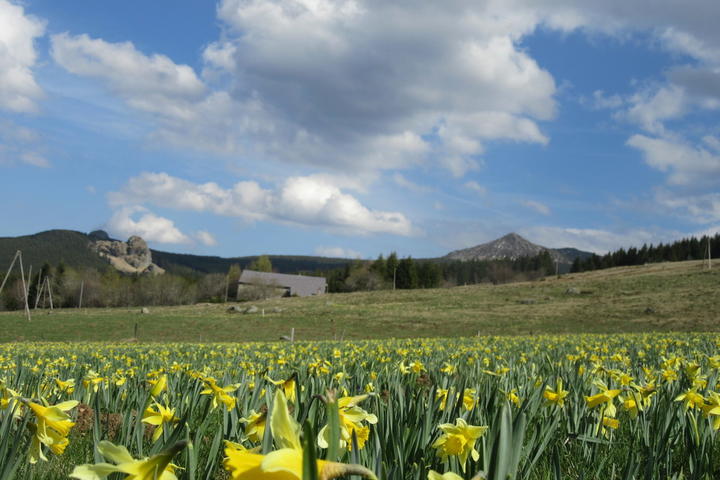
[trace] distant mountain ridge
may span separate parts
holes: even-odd
[[[506,259],[515,260],[519,258],[536,256],[545,251],[549,252],[552,258],[562,264],[569,265],[577,258],[584,259],[591,256],[593,252],[586,252],[573,248],[567,248],[553,249],[535,244],[515,233],[510,233],[502,237],[492,241],[464,249],[452,251],[442,258],[449,260],[458,260],[462,261],[479,260],[493,260]]]
[[[14,237],[0,237],[0,275],[4,275],[16,251],[20,249],[23,253],[23,262],[26,269],[31,265],[36,269],[41,267],[46,262],[52,265],[63,263],[69,267],[80,269],[90,268],[101,271],[111,267],[111,258],[103,258],[97,250],[104,245],[119,242],[100,229],[87,234],[79,231],[57,229],[41,232],[36,234]],[[143,266],[143,270],[151,263],[172,274],[189,275],[212,273],[227,273],[230,266],[238,263],[243,269],[259,256],[252,256],[225,258],[221,257],[166,252],[149,248],[149,256],[135,266]],[[348,259],[317,257],[313,256],[269,255],[274,268],[280,273],[296,273],[317,271],[343,267],[353,261]],[[105,245],[108,249],[113,245]]]

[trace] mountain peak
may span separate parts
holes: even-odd
[[[561,264],[571,264],[575,257],[584,257],[591,254],[574,249],[567,249],[557,250],[538,245],[531,242],[515,232],[511,232],[495,240],[468,248],[454,251],[445,256],[444,259],[465,261],[472,260],[492,260],[507,259],[514,260],[523,257],[530,257],[538,255],[545,251],[549,252],[551,256],[554,260],[558,260]]]

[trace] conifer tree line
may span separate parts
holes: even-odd
[[[460,260],[398,258],[397,254],[393,252],[385,258],[382,254],[374,261],[358,260],[341,268],[328,271],[323,274],[328,280],[328,291],[333,292],[344,292],[391,289],[406,289],[446,287],[482,283],[505,283],[513,281],[531,280],[555,273],[555,262],[547,250],[538,255],[529,257],[522,257],[517,259],[460,261]]]
[[[707,236],[686,238],[672,243],[653,245],[644,244],[641,248],[632,247],[627,249],[621,248],[601,256],[594,254],[585,260],[576,259],[571,268],[571,272],[581,272],[623,266],[643,265],[647,263],[669,262],[691,260],[701,260],[707,258],[708,240],[710,244],[710,251],[712,259],[720,257],[720,232],[711,237]]]

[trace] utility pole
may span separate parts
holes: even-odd
[[[396,290],[396,277],[397,267],[396,265],[393,271],[393,291]]]
[[[80,309],[82,307],[82,303],[84,287],[84,280],[81,280],[80,293],[79,298],[78,309]]]
[[[30,323],[31,319],[31,316],[28,301],[28,288],[25,281],[25,274],[23,265],[22,260],[22,256],[21,251],[18,250],[19,258],[19,262],[23,292],[24,300],[24,305],[27,318]]]
[[[1,293],[8,279],[14,265],[20,253],[19,249],[15,254],[6,274],[3,280],[2,284],[0,284],[0,293]]]
[[[52,294],[50,282],[48,276],[45,277],[47,287],[48,295],[49,293],[50,309],[52,311],[54,309],[53,304]]]
[[[707,245],[707,267],[709,271],[711,268],[711,238],[708,234]]]

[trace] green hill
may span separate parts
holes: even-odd
[[[609,333],[667,331],[718,331],[720,310],[720,268],[707,271],[699,260],[617,268],[548,278],[540,281],[500,285],[485,284],[451,288],[363,292],[324,295],[316,297],[273,299],[254,303],[258,308],[257,314],[227,314],[227,304],[204,304],[175,307],[150,307],[150,314],[140,314],[140,308],[74,309],[35,312],[32,322],[27,322],[21,311],[0,313],[0,341],[126,341],[132,339],[137,324],[139,341],[236,341],[275,340],[294,329],[298,340],[343,338],[348,339],[400,337],[448,337],[453,336],[582,333]]]
[[[62,262],[69,267],[77,269],[91,268],[101,270],[109,267],[108,263],[87,247],[96,238],[108,239],[105,232],[100,231],[89,234],[68,230],[51,230],[31,235],[16,237],[0,237],[0,276],[4,274],[17,250],[23,251],[23,261],[26,268],[32,265],[36,269],[46,262],[52,265]],[[239,264],[243,269],[258,257],[256,256],[226,258],[211,256],[172,253],[151,249],[153,262],[170,273],[182,275],[190,275],[210,273],[226,273],[232,264]],[[280,273],[290,273],[311,272],[341,267],[352,261],[347,259],[330,258],[307,256],[269,255],[273,268]]]
[[[232,264],[239,264],[241,268],[245,268],[259,256],[252,256],[225,258],[214,256],[204,256],[174,253],[152,250],[153,261],[159,266],[171,273],[183,274],[190,273],[226,273]],[[305,256],[268,255],[274,269],[281,273],[289,273],[312,272],[320,270],[327,270],[344,266],[351,261],[346,259]]]
[[[71,267],[81,269],[85,268],[104,269],[108,267],[107,263],[88,248],[91,238],[86,234],[80,232],[68,230],[51,230],[31,235],[16,237],[0,237],[0,274],[4,275],[17,250],[21,250],[23,255],[23,262],[26,269],[31,265],[36,269],[40,267],[46,262],[52,265],[62,262]]]

